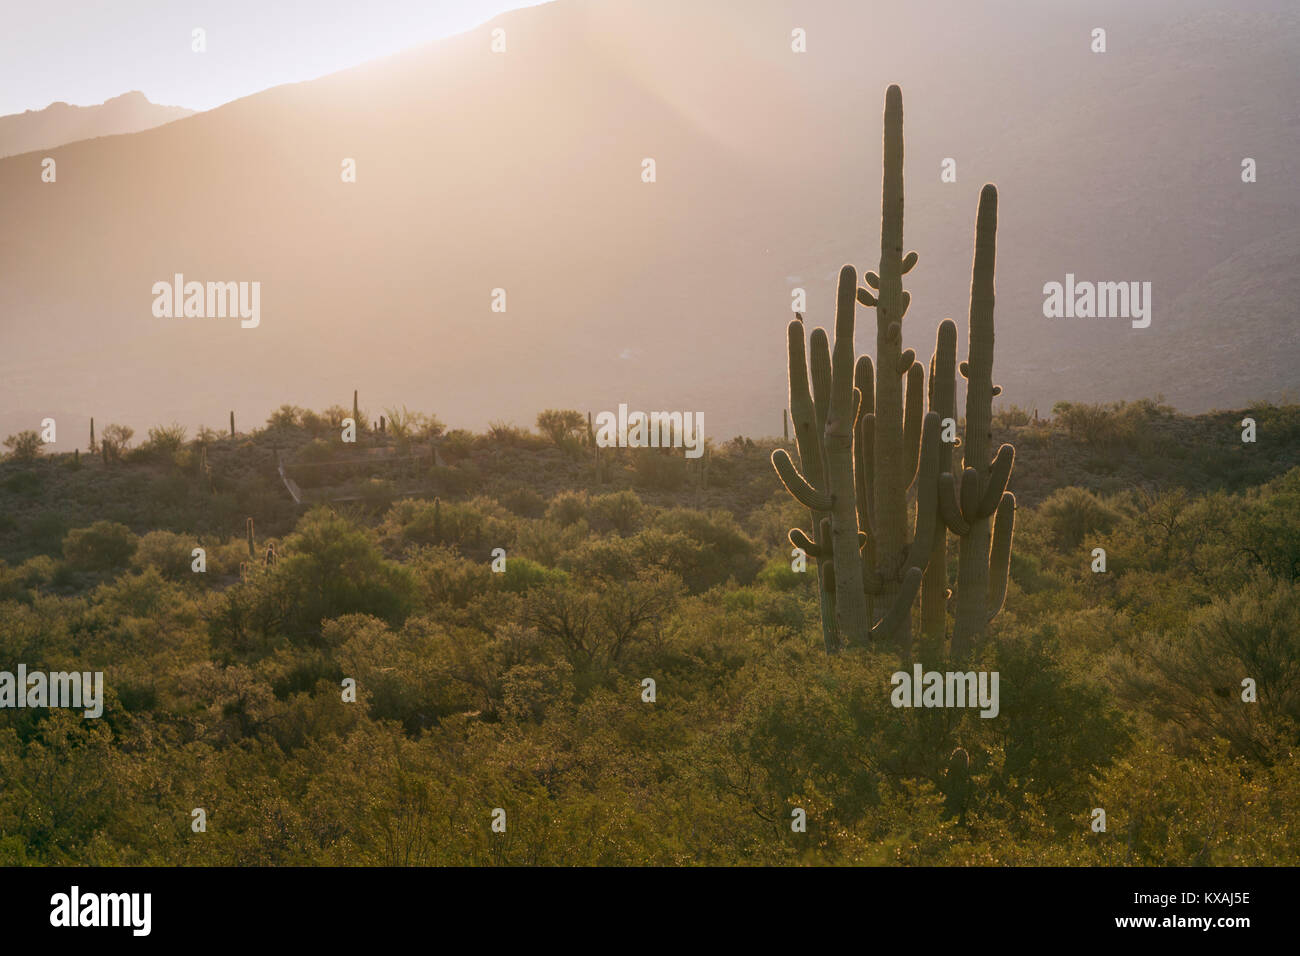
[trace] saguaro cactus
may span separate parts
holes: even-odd
[[[1014,447],[1004,443],[990,460],[992,401],[1002,390],[992,383],[995,287],[994,282],[997,218],[997,188],[991,184],[983,186],[978,205],[969,315],[969,355],[959,368],[967,383],[963,469],[959,484],[951,472],[942,476],[940,504],[946,526],[960,537],[956,620],[952,647],[958,655],[967,652],[1002,606],[1006,592],[1016,496],[1005,490],[1014,462]]]
[[[254,519],[250,516],[246,518],[246,534],[248,553],[251,560],[256,558],[254,530]]]
[[[996,188],[987,185],[981,195],[972,286],[970,359],[960,367],[968,379],[966,456],[959,500],[952,470],[953,444],[941,441],[946,421],[955,429],[956,326],[949,319],[940,324],[930,365],[929,410],[922,412],[926,393],[925,372],[912,349],[902,350],[902,321],[911,300],[901,280],[918,263],[916,252],[903,253],[903,155],[901,91],[894,85],[887,90],[884,117],[880,272],[864,273],[866,288],[857,288],[856,270],[846,265],[840,272],[833,356],[824,329],[813,330],[806,356],[802,315],[788,325],[790,406],[800,467],[783,448],[772,453],[773,466],[790,493],[810,510],[812,533],[792,529],[789,540],[817,561],[824,638],[829,651],[873,637],[894,639],[905,650],[910,641],[911,611],[924,579],[922,625],[927,634],[942,635],[946,630],[947,579],[947,529],[961,536],[958,613],[953,649],[966,650],[1004,598],[1015,497],[1004,492],[1014,453],[1008,445],[989,461],[992,382],[993,255],[996,227]],[[854,313],[856,302],[877,309],[877,359],[853,356]],[[996,512],[991,543],[988,519]]]
[[[910,303],[910,294],[902,289],[902,277],[914,268],[919,257],[913,252],[903,255],[904,177],[903,112],[901,90],[894,84],[887,89],[884,114],[881,234],[879,271],[864,274],[865,287],[857,295],[862,304],[875,307],[877,321],[873,453],[873,471],[867,478],[873,490],[873,525],[876,565],[883,604],[891,603],[898,595],[905,569],[899,565],[906,548],[907,491],[915,472],[918,449],[908,446],[919,438],[920,404],[919,372],[913,373],[914,351],[902,351],[902,321]],[[906,417],[902,377],[908,377]]]
[[[910,613],[904,613],[900,603],[910,610],[933,542],[907,538],[908,491],[921,477],[917,467],[922,460],[924,375],[912,349],[902,350],[902,322],[910,303],[910,293],[902,289],[902,278],[918,264],[917,252],[903,253],[904,176],[903,114],[901,90],[892,84],[886,92],[883,141],[881,233],[879,271],[864,273],[865,288],[857,290],[860,303],[877,309],[877,362],[872,374],[862,371],[863,387],[875,390],[870,416],[861,423],[863,483],[869,490],[861,512],[871,521],[869,546],[874,573],[870,582],[879,595],[872,615],[904,648],[910,640]],[[915,531],[931,534],[936,525],[930,503],[918,487]],[[932,442],[938,439],[938,424],[931,426]]]
[[[937,329],[935,351],[931,361],[929,387],[929,409],[939,420],[941,431],[948,426],[955,438],[955,388],[957,327],[951,319],[945,319]],[[935,538],[923,578],[921,602],[921,630],[928,636],[945,637],[947,624],[947,601],[951,594],[947,582],[948,543],[946,525],[940,522],[936,529]],[[951,473],[954,444],[941,439],[938,448],[938,467],[941,475]]]
[[[802,472],[803,484],[825,488],[825,471],[823,461],[823,431],[826,415],[822,410],[828,398],[831,363],[828,343],[824,330],[818,329],[812,333],[812,380],[818,396],[816,401],[810,388],[809,364],[805,352],[805,335],[802,315],[787,325],[790,410]],[[820,497],[813,501],[806,501],[792,490],[792,494],[811,510],[812,537],[797,528],[788,533],[791,543],[817,562],[818,587],[824,640],[828,652],[835,653],[841,645],[836,624],[834,570],[828,550],[822,551],[830,536],[828,501]],[[795,472],[787,451],[779,449],[773,453],[772,460],[784,483],[786,479],[784,471]]]

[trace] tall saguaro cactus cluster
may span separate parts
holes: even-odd
[[[788,327],[790,410],[800,465],[782,448],[772,453],[773,466],[790,493],[810,510],[811,533],[792,529],[789,540],[816,560],[824,639],[828,651],[888,638],[905,649],[911,644],[912,608],[921,592],[921,629],[930,636],[946,636],[948,601],[948,532],[959,538],[953,651],[968,653],[1005,601],[1016,498],[1006,488],[1015,454],[1006,444],[990,459],[992,400],[1001,390],[992,384],[994,281],[997,190],[984,185],[979,198],[969,317],[969,356],[958,368],[967,381],[965,441],[961,475],[954,474],[957,326],[948,318],[938,326],[927,391],[925,372],[912,349],[902,350],[902,322],[911,300],[902,280],[918,263],[916,252],[903,253],[903,146],[901,90],[891,85],[885,101],[881,244],[878,271],[865,272],[861,289],[855,267],[845,265],[839,274],[833,346],[823,328],[814,329],[807,339],[801,314]],[[853,355],[857,304],[877,310],[876,358]]]

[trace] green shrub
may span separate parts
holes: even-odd
[[[784,591],[795,590],[809,586],[809,581],[817,578],[816,562],[809,558],[807,564],[807,571],[797,573],[791,566],[791,561],[781,558],[774,558],[764,565],[756,577],[757,584],[773,590]]]
[[[35,460],[40,454],[43,442],[39,433],[33,430],[25,430],[4,439],[4,446],[10,449],[9,458],[14,461],[23,462],[30,462]]]
[[[193,556],[191,551],[198,546],[192,537],[167,531],[151,531],[139,538],[136,549],[130,560],[131,566],[138,570],[156,569],[163,577],[173,580],[186,579],[195,573],[192,569]]]
[[[639,497],[633,491],[624,490],[611,493],[591,496],[587,504],[588,519],[591,528],[598,532],[615,531],[621,535],[629,535],[639,529],[645,508]]]
[[[557,523],[563,527],[568,527],[586,518],[590,507],[589,495],[584,491],[565,491],[556,495],[551,501],[546,512],[546,518]]]
[[[672,491],[681,488],[687,478],[687,460],[673,448],[666,453],[661,449],[645,448],[632,449],[634,481],[638,486],[649,490]]]
[[[574,410],[565,410],[547,409],[537,415],[537,428],[558,447],[568,450],[573,450],[576,439],[580,439],[585,434],[586,418],[581,412]]]
[[[1107,505],[1089,491],[1074,486],[1056,490],[1039,506],[1038,513],[1048,526],[1057,550],[1063,552],[1072,550],[1080,546],[1087,535],[1105,532],[1111,529],[1121,518],[1120,513]]]
[[[2,486],[8,491],[13,493],[31,497],[39,494],[43,486],[43,481],[40,475],[33,471],[19,471],[7,477],[4,481]]]
[[[496,496],[503,506],[516,515],[527,518],[538,518],[543,516],[547,509],[547,499],[532,488],[524,485],[511,485],[508,490],[500,492]]]
[[[187,430],[182,424],[174,423],[168,426],[149,428],[147,435],[146,447],[161,456],[171,457],[182,448],[186,440]]]
[[[137,539],[127,526],[118,523],[100,520],[88,527],[69,531],[63,541],[63,553],[70,566],[78,570],[89,571],[115,570],[125,567],[137,548]]]

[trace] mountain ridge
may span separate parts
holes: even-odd
[[[903,340],[926,356],[941,318],[955,317],[964,338],[975,199],[984,180],[1000,185],[997,379],[1006,402],[1048,410],[1056,400],[1109,401],[1160,394],[1187,413],[1277,397],[1293,387],[1300,354],[1277,267],[1300,252],[1293,189],[1300,124],[1286,102],[1300,87],[1285,51],[1300,27],[1282,4],[1259,2],[1227,21],[1206,4],[1097,5],[1110,30],[1112,53],[1088,54],[1089,16],[996,2],[983,17],[961,19],[961,6],[941,1],[885,14],[877,29],[898,39],[868,58],[858,48],[876,13],[833,3],[558,3],[501,14],[475,30],[303,83],[283,85],[153,130],[62,147],[58,185],[42,185],[29,159],[0,159],[0,193],[12,213],[0,225],[0,431],[28,427],[47,414],[153,424],[163,406],[189,426],[263,414],[288,392],[319,408],[362,390],[382,403],[433,410],[451,424],[477,428],[496,418],[528,422],[539,408],[686,407],[704,412],[708,434],[768,433],[785,403],[784,333],[794,276],[807,288],[807,321],[829,326],[837,267],[874,268],[879,228],[879,112],[887,82],[902,82],[908,155],[905,242],[920,253]],[[256,331],[215,320],[154,320],[149,288],[179,271],[198,281],[261,280],[264,320]],[[1043,318],[1041,286],[1070,272],[1088,279],[1154,282],[1153,326]],[[1221,311],[1237,300],[1251,308],[1233,321],[1254,352],[1217,366],[1203,357],[1224,341]],[[1260,182],[1239,182],[1240,157],[1259,154]],[[958,183],[939,183],[940,159],[958,157]],[[505,25],[509,52],[489,53],[490,29]],[[792,26],[808,29],[809,53],[790,52]],[[860,311],[859,349],[874,332],[874,314]],[[343,158],[357,160],[357,183],[340,183]],[[490,311],[494,288],[507,289],[508,312]],[[640,182],[643,158],[656,159],[657,182]],[[1270,250],[1268,269],[1247,248]]]

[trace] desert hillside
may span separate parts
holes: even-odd
[[[39,110],[32,110],[0,117],[0,157],[11,156],[36,150],[49,149],[85,139],[138,132],[193,115],[195,111],[182,107],[153,104],[139,91],[132,91],[109,99],[98,105],[78,106],[59,101]]]
[[[261,416],[289,393],[318,408],[357,388],[385,403],[437,408],[451,425],[480,429],[493,420],[526,422],[539,406],[700,410],[709,435],[772,434],[785,402],[784,326],[796,287],[803,287],[811,323],[829,323],[835,270],[846,261],[872,269],[879,255],[880,111],[887,83],[903,87],[907,144],[906,245],[919,251],[903,343],[928,355],[939,319],[955,316],[964,342],[974,209],[981,183],[999,183],[997,378],[1006,401],[1047,412],[1057,400],[1110,401],[1157,395],[1187,413],[1286,397],[1300,354],[1286,282],[1300,264],[1295,161],[1300,152],[1295,56],[1300,24],[1293,4],[1262,0],[1225,11],[1203,2],[1093,3],[1087,19],[1051,4],[931,2],[900,5],[668,0],[562,1],[506,14],[473,31],[308,83],[279,87],[155,129],[58,147],[58,183],[42,183],[36,153],[0,159],[0,433],[33,427],[47,415],[81,435],[91,415],[145,427],[161,419],[218,426],[232,406],[241,417]],[[224,319],[156,319],[151,286],[179,273],[191,280],[261,282],[261,322],[255,330]],[[1045,319],[1042,286],[1070,274],[1087,281],[1150,281],[1154,320],[1143,330],[1121,319]],[[1102,24],[1109,50],[1092,54],[1088,33]],[[1258,182],[1241,182],[1242,157],[1257,160]],[[506,29],[507,52],[491,53],[490,30]],[[957,182],[940,182],[941,161],[957,160]],[[807,53],[791,52],[793,29],[806,30]],[[356,160],[357,182],[341,182],[343,159]],[[507,312],[490,310],[496,288],[507,290]],[[641,182],[644,158],[656,160],[656,182]]]

